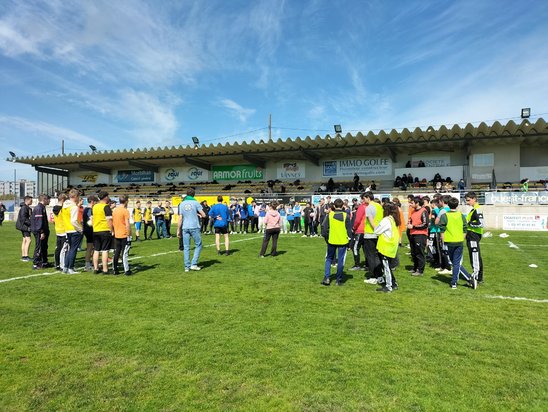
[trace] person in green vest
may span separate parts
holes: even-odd
[[[383,271],[384,282],[384,286],[376,289],[378,291],[388,293],[397,288],[396,280],[393,273],[393,269],[397,266],[397,255],[400,239],[400,232],[398,228],[401,223],[399,209],[394,203],[388,202],[383,205],[383,214],[384,216],[373,232],[378,235],[377,247]]]
[[[480,244],[484,230],[484,217],[478,201],[477,196],[474,192],[468,192],[465,196],[466,203],[472,208],[466,217],[467,225],[466,241],[469,254],[470,264],[473,270],[474,277],[477,279],[478,283],[483,284],[483,263],[481,255]]]
[[[323,221],[322,225],[321,232],[327,244],[327,250],[325,262],[324,280],[320,283],[325,286],[330,286],[331,265],[337,253],[337,262],[336,285],[342,287],[343,273],[347,248],[352,234],[352,227],[349,214],[342,210],[343,202],[339,197],[334,202],[334,210],[330,212]]]
[[[464,215],[457,211],[459,204],[459,200],[453,197],[448,200],[447,204],[451,210],[441,216],[440,215],[439,226],[441,233],[442,239],[447,248],[449,257],[452,263],[452,277],[450,285],[452,289],[456,289],[460,273],[467,281],[468,285],[475,289],[477,286],[477,280],[475,276],[471,276],[467,270],[462,265],[465,235],[467,230],[467,222]]]

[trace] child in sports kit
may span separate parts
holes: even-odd
[[[132,212],[135,229],[136,241],[140,241],[140,232],[142,224],[143,216],[143,212],[141,208],[141,203],[138,199],[136,202]]]
[[[223,196],[219,195],[217,198],[218,202],[210,208],[209,215],[212,220],[213,218],[213,227],[215,232],[215,236],[217,252],[220,256],[221,253],[220,248],[220,234],[224,235],[225,250],[225,254],[228,256],[230,254],[229,249],[229,236],[228,231],[229,227],[229,223],[231,220],[230,213],[229,209],[227,205],[223,203]]]
[[[352,235],[352,228],[349,215],[342,210],[343,202],[341,199],[337,198],[334,203],[335,209],[328,214],[322,224],[322,234],[327,244],[327,249],[324,270],[324,277],[321,284],[325,286],[330,286],[330,277],[331,265],[337,254],[336,286],[342,286],[343,272],[347,248],[349,242]]]
[[[294,202],[293,206],[294,220],[294,232],[297,233],[302,233],[301,206],[298,202]]]
[[[129,219],[130,215],[127,208],[128,198],[124,194],[119,197],[120,206],[115,208],[112,212],[112,223],[114,234],[114,242],[113,271],[114,276],[119,274],[118,267],[119,258],[122,256],[122,261],[125,275],[128,276],[132,274],[129,265],[128,256],[129,258],[129,250],[131,247],[131,227]]]
[[[67,236],[62,214],[63,203],[67,200],[67,196],[64,193],[59,195],[58,200],[58,204],[53,207],[53,212],[54,226],[56,234],[56,246],[54,254],[55,268],[58,270],[63,270],[65,265],[65,256],[68,249]]]
[[[388,202],[383,205],[383,217],[373,232],[378,235],[377,248],[382,265],[383,270],[384,286],[375,290],[382,292],[389,293],[398,288],[396,280],[392,270],[397,266],[397,255],[400,239],[400,233],[399,229],[400,223],[400,215],[398,207],[394,203]]]
[[[155,227],[153,219],[153,215],[152,202],[148,201],[144,210],[144,219],[143,217],[144,225],[144,237],[146,241],[148,239],[151,240],[153,235],[155,231]],[[149,235],[147,239],[147,229],[151,227],[151,231],[150,236]]]
[[[461,273],[469,285],[475,290],[477,286],[477,280],[475,276],[471,276],[466,269],[462,266],[464,242],[467,225],[466,219],[457,209],[459,205],[459,200],[455,198],[448,199],[448,204],[450,211],[442,215],[439,222],[440,229],[443,242],[447,246],[448,254],[453,266],[452,273],[452,277],[450,285],[452,289],[456,289],[459,275]]]
[[[293,207],[289,203],[286,207],[287,220],[289,224],[289,233],[294,233],[294,216]]]
[[[278,211],[281,219],[280,223],[281,227],[281,233],[286,234],[287,234],[287,213],[284,204],[280,204],[278,207]]]

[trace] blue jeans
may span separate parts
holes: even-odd
[[[337,271],[336,276],[337,282],[341,282],[343,277],[343,272],[345,261],[347,245],[337,245],[327,244],[327,248],[325,264],[324,280],[329,279],[331,270],[331,264],[335,259],[335,255],[338,250],[337,263]]]
[[[464,248],[462,244],[458,246],[453,246],[447,245],[448,252],[449,258],[452,263],[452,276],[451,285],[456,285],[460,274],[462,273],[463,277],[468,281],[470,280],[470,274],[462,265],[463,256],[463,252]]]
[[[197,265],[200,255],[202,247],[202,242],[201,237],[200,228],[194,228],[190,229],[182,229],[182,233],[184,249],[184,264],[185,268]],[[190,242],[191,236],[194,241],[195,247],[192,262],[190,260]]]
[[[161,219],[160,219],[156,221],[156,230],[158,239],[163,238],[161,237],[167,238],[167,230],[165,220]]]
[[[65,269],[74,269],[76,257],[77,252],[83,238],[83,234],[78,232],[73,233],[67,233],[67,239],[69,246],[68,252],[65,257]]]

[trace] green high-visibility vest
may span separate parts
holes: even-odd
[[[329,214],[329,228],[328,243],[334,245],[346,245],[349,241],[345,223],[347,214],[345,212],[337,211],[338,212],[331,211]],[[342,213],[343,217],[342,221],[334,218],[335,213]]]
[[[480,212],[479,207],[480,207],[478,203],[476,203],[472,209],[468,214],[466,218],[466,222],[469,223],[474,212],[475,211],[477,211],[478,215]],[[480,234],[481,236],[484,232],[484,230],[481,226],[480,228],[470,227],[469,224],[467,230]]]
[[[383,209],[381,205],[374,201],[371,201],[370,204],[374,206],[376,210],[376,213],[374,219],[375,225],[378,225],[381,220],[382,220],[383,216]],[[367,218],[368,217],[364,217],[365,221],[364,229],[364,233],[372,234],[374,233],[374,229],[371,224]]]
[[[444,238],[444,243],[459,243],[463,242],[465,237],[463,217],[461,213],[457,211],[450,211],[446,213],[447,219],[447,223]]]
[[[387,257],[395,258],[397,254],[399,242],[399,232],[393,217],[389,215],[389,219],[391,224],[391,229],[392,233],[391,238],[387,236],[386,232],[380,235],[377,242],[377,248],[378,252]]]

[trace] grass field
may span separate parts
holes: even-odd
[[[72,275],[55,274],[0,282],[0,411],[41,411],[64,410],[93,411],[265,410],[328,411],[466,411],[547,411],[548,320],[548,233],[509,233],[510,237],[501,239],[498,232],[482,241],[486,282],[475,291],[466,287],[450,290],[447,278],[429,269],[422,278],[412,278],[404,268],[410,263],[406,248],[400,249],[402,264],[396,273],[400,289],[388,295],[375,292],[376,286],[363,284],[363,273],[348,271],[344,287],[320,286],[325,248],[322,238],[304,239],[294,234],[280,237],[280,256],[258,259],[261,237],[252,234],[232,236],[232,256],[216,256],[213,236],[205,236],[200,272],[184,273],[176,239],[137,242],[131,251],[135,276]],[[1,226],[0,280],[53,271],[32,271],[30,263],[20,262],[20,236],[12,224]],[[500,297],[522,297],[530,300],[509,300]]]

